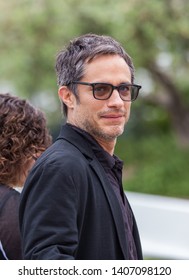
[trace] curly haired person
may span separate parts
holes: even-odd
[[[18,212],[20,197],[20,193],[14,187],[22,187],[28,174],[36,159],[52,142],[52,138],[48,130],[45,116],[43,112],[33,106],[27,101],[18,97],[7,94],[0,94],[0,252],[0,259],[10,259],[15,260],[22,259],[20,235],[18,217]]]

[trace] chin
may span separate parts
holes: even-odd
[[[114,131],[112,130],[106,133],[103,134],[106,135],[106,139],[111,141],[114,140],[121,135],[122,135],[123,131],[124,130],[122,130],[118,129],[120,130],[116,130]]]
[[[110,128],[110,134],[114,135],[116,137],[120,136],[123,132],[124,131],[124,127],[120,126],[122,127],[118,126],[120,127],[114,126],[116,127],[112,126],[114,127]]]

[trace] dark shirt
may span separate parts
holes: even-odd
[[[0,184],[0,240],[2,248],[1,254],[0,255],[0,259],[6,259],[2,257],[4,256],[2,255],[6,255],[7,258],[11,260],[18,260],[22,259],[21,252],[21,240],[19,226],[18,212],[20,199],[20,193],[17,191],[7,186],[3,185]]]
[[[86,138],[90,144],[94,153],[104,169],[110,183],[112,187],[119,202],[122,214],[125,227],[125,233],[126,239],[128,246],[129,258],[130,260],[134,260],[138,259],[136,248],[133,236],[133,216],[126,197],[123,190],[122,181],[122,175],[123,163],[119,158],[114,155],[112,156],[101,147],[98,143],[91,135],[84,131],[74,126],[71,126]]]

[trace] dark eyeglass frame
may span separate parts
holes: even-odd
[[[123,83],[118,86],[115,86],[109,83],[97,82],[99,83],[90,83],[77,81],[73,81],[69,84],[78,84],[90,86],[92,87],[93,97],[98,100],[108,100],[112,94],[115,89],[119,92],[120,97],[123,101],[130,102],[136,100],[138,96],[139,92],[139,91],[142,87],[142,86],[135,84]],[[110,86],[111,88],[111,89],[108,96],[105,98],[103,98],[103,96],[99,98],[100,97],[96,97],[95,90],[95,86],[99,86],[98,85],[106,86]],[[125,87],[123,86],[130,87],[131,87],[131,97],[129,100],[128,97],[125,99],[124,98],[121,94],[121,88]]]

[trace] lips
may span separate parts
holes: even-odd
[[[112,115],[103,115],[102,118],[116,118],[114,119],[124,117],[123,115],[114,115],[110,114]]]
[[[105,121],[104,122],[104,123],[112,125],[121,125],[125,122],[125,118],[123,114],[107,114],[109,115],[105,115],[101,116],[101,120]]]
[[[108,113],[110,114],[105,114],[101,115],[101,118],[108,119],[112,119],[117,120],[122,118],[126,116],[122,113]]]

